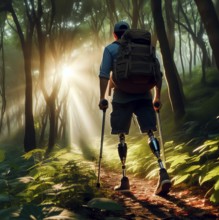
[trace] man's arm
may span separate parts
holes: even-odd
[[[160,64],[157,58],[156,59],[156,71],[158,71],[159,72],[161,76],[159,81],[157,83],[154,90],[154,97],[153,102],[155,111],[159,111],[159,110],[161,107],[162,106],[161,101],[161,96],[162,80],[163,74],[160,70]]]
[[[109,79],[103,77],[99,77],[100,89],[100,100],[105,99],[105,96],[108,83]]]
[[[112,61],[112,56],[108,48],[106,46],[103,53],[102,61],[100,67],[99,79],[100,95],[99,107],[102,111],[103,110],[107,109],[108,105],[105,97],[108,84],[108,83],[110,76],[110,72],[112,68],[113,60]]]
[[[105,99],[106,101],[105,96],[106,92],[109,79],[103,77],[99,77],[100,89],[100,98],[99,107],[102,111],[103,110],[108,108],[108,104],[106,105]]]
[[[161,94],[162,82],[162,78],[157,84],[155,87],[154,101],[160,101]]]

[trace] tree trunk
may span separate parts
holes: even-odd
[[[217,14],[219,20],[219,0],[215,0],[215,10]]]
[[[219,21],[213,4],[211,0],[195,0],[199,12],[203,23],[204,23],[205,30],[206,29],[210,44],[214,55],[216,64],[219,71],[219,46],[218,42],[219,36]]]
[[[38,46],[40,61],[40,80],[42,92],[48,108],[49,120],[49,126],[50,124],[49,131],[49,137],[48,146],[46,154],[47,157],[53,149],[55,144],[55,101],[57,97],[57,85],[54,87],[52,89],[51,95],[48,94],[45,84],[45,72],[46,52],[46,48],[47,38],[41,23],[42,13],[43,10],[41,1],[39,1],[37,12],[37,16],[35,17],[37,34]],[[54,59],[55,59],[57,54],[54,50],[54,55],[53,53]],[[60,84],[61,82],[60,81],[55,84]],[[53,16],[51,13],[51,20]],[[52,42],[52,38],[50,41]],[[52,12],[54,9],[53,7]]]
[[[180,60],[182,68],[182,69],[183,78],[185,78],[185,71],[183,59],[182,48],[182,38],[181,27],[178,22],[179,39],[179,50]],[[179,4],[178,6],[179,2],[177,5],[177,17],[178,21],[180,18],[179,13],[180,15],[179,8]]]
[[[11,12],[13,19],[15,23],[20,40],[21,43],[24,60],[25,80],[26,80],[25,85],[25,125],[24,144],[24,148],[26,152],[27,152],[36,148],[35,130],[34,125],[33,113],[32,92],[32,80],[31,69],[32,49],[32,41],[34,26],[31,22],[29,19],[29,21],[27,33],[27,38],[25,41],[24,36],[21,27],[16,14],[11,4],[9,10]]]
[[[108,9],[108,11],[107,11],[109,15],[110,25],[110,37],[111,37],[113,30],[113,28],[116,22],[118,22],[118,17],[116,13],[116,11],[115,0],[106,0],[106,4]]]
[[[139,12],[138,1],[140,0],[132,0],[133,9],[132,14],[132,27],[133,29],[137,29],[138,25],[139,16]]]
[[[2,61],[1,69],[0,72],[1,72],[0,79],[0,88],[1,102],[1,106],[0,123],[0,135],[2,131],[3,122],[6,109],[6,102],[5,85],[5,62],[4,45],[4,36],[3,38],[4,32],[4,27],[2,27],[1,30],[1,35],[0,46]]]
[[[201,40],[199,44],[202,51],[202,66],[201,64],[202,68],[202,75],[201,82],[202,84],[206,84],[206,68],[208,61],[207,61],[209,57],[208,56],[206,47],[204,42]]]
[[[191,80],[192,76],[192,67],[193,59],[192,50],[191,39],[189,33],[188,34],[188,40],[189,52],[190,56],[189,63],[189,77]]]
[[[172,58],[165,29],[161,6],[161,0],[151,0],[152,11],[156,30],[158,38],[160,45],[164,65],[169,92],[170,99],[175,117],[175,119],[178,119],[182,117],[185,113],[183,98],[177,76],[175,63],[174,62]]]
[[[194,62],[193,63],[195,67],[197,64],[197,44],[198,43],[194,42],[194,53],[193,51],[194,57]]]
[[[25,63],[25,75],[26,79],[25,96],[25,126],[24,143],[24,147],[26,152],[27,152],[36,148],[35,130],[34,125],[33,110],[32,91],[32,84],[31,65],[31,57],[32,57],[30,45],[27,45],[26,51],[24,55]]]
[[[56,129],[55,129],[56,127],[55,122],[56,120],[55,105],[56,107],[55,102],[55,98],[51,97],[50,98],[48,103],[49,113],[49,120],[50,118],[49,122],[50,126],[49,133],[49,138],[48,145],[47,154],[51,154],[50,153],[53,149],[55,144],[56,134]]]
[[[42,112],[41,124],[41,128],[39,140],[39,145],[42,145],[44,141],[44,137],[46,129],[48,118],[48,111],[47,108],[43,114]]]
[[[167,23],[166,21],[167,27],[167,35],[170,48],[170,50],[173,58],[173,56],[175,48],[175,37],[174,24],[175,24],[174,22],[175,18],[174,20],[174,15],[172,5],[172,0],[165,0],[165,11],[166,17]]]

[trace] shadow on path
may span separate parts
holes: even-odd
[[[190,206],[182,200],[173,196],[174,195],[168,195],[163,197],[157,196],[154,197],[163,201],[159,202],[151,203],[147,198],[145,199],[140,199],[137,197],[131,192],[122,192],[124,193],[120,193],[125,197],[131,199],[133,204],[137,203],[143,208],[141,217],[147,219],[151,216],[149,215],[156,217],[156,219],[185,220],[189,219],[196,220],[202,219],[206,220],[215,219],[215,220],[219,219],[219,217],[213,214],[206,212],[206,210],[199,208],[191,206]],[[131,211],[134,206],[130,207]],[[130,204],[131,206],[131,201]]]
[[[108,190],[113,200],[123,205],[125,209],[125,219],[130,220],[141,220],[147,219],[158,220],[162,219],[169,220],[219,220],[219,206],[213,206],[208,200],[204,198],[204,192],[199,188],[194,188],[190,189],[182,186],[177,188],[173,186],[170,192],[167,196],[163,197],[154,195],[154,189],[156,185],[156,179],[152,180],[148,180],[136,177],[130,175],[131,185],[131,192],[117,192],[113,190],[114,186],[120,181],[121,175],[117,173],[108,171],[103,173],[102,177],[103,185],[103,189]]]

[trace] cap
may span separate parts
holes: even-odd
[[[124,21],[119,21],[121,22],[116,23],[114,27],[114,32],[117,32],[126,30],[130,28],[129,24],[128,23]]]

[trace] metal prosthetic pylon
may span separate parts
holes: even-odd
[[[122,172],[121,185],[116,187],[115,186],[115,190],[124,191],[124,190],[128,190],[130,189],[129,180],[127,176],[126,175],[126,167],[125,162],[126,164],[127,150],[127,146],[125,142],[125,136],[124,134],[120,134],[119,137],[120,143],[118,145],[118,152],[122,165]]]
[[[122,173],[123,177],[126,176],[126,167],[125,162],[126,164],[127,150],[127,146],[125,142],[125,136],[124,134],[120,134],[119,139],[120,137],[120,143],[118,145],[118,151],[119,155],[122,165]]]
[[[149,140],[148,138],[148,143],[153,153],[156,157],[158,159],[158,163],[160,168],[161,169],[165,168],[160,156],[160,146],[158,141],[156,137],[155,139],[153,132],[151,130],[148,132]]]

